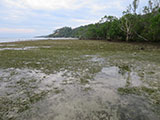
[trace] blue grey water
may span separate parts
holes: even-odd
[[[63,39],[67,40],[72,39],[76,40],[78,38],[0,38],[0,43],[8,42],[12,42],[23,41],[36,40],[48,40],[46,39],[55,40],[65,40]]]

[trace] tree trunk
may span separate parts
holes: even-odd
[[[129,40],[129,36],[127,32],[126,41],[127,43]]]

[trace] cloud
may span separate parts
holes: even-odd
[[[9,7],[13,8],[13,7],[26,9],[30,8],[28,9],[45,10],[52,10],[63,9],[67,9],[74,10],[86,7],[92,9],[94,11],[105,10],[103,9],[110,8],[114,8],[114,7],[122,9],[120,8],[122,8],[121,3],[122,3],[127,0],[118,0],[114,1],[106,0],[3,0],[5,4]]]
[[[93,20],[92,18],[92,20],[88,19],[80,19],[74,18],[70,20],[73,22],[79,23],[78,24],[78,26],[89,24],[98,22],[97,19]],[[75,26],[74,25],[74,27],[75,27]],[[76,25],[76,27],[77,27],[77,26]]]
[[[33,33],[37,30],[33,29],[27,29],[23,28],[25,29],[13,28],[0,28],[0,33]]]
[[[0,0],[2,1],[0,4],[2,4],[6,7],[5,10],[3,9],[6,13],[5,12],[6,16],[1,19],[10,20],[11,20],[19,22],[24,20],[28,17],[36,16],[40,16],[42,14],[44,15],[44,11],[49,12],[50,12],[49,16],[54,17],[58,17],[54,15],[54,12],[57,12],[57,14],[66,14],[66,16],[69,12],[70,11],[85,11],[83,14],[82,12],[78,13],[78,14],[84,17],[83,19],[87,17],[84,15],[90,16],[101,17],[109,13],[109,15],[116,15],[111,11],[112,9],[115,11],[122,11],[127,7],[124,7],[124,3],[128,2],[128,0],[117,0],[113,1],[107,0]],[[36,10],[42,11],[42,13],[37,13],[34,11],[38,11]],[[69,16],[73,17],[73,14],[72,15]],[[75,16],[77,14],[75,13],[74,13]]]
[[[27,9],[27,8],[41,10],[50,10],[65,9],[77,9],[83,6],[86,2],[83,0],[4,0],[5,3],[10,7],[22,8]]]
[[[105,15],[111,15],[119,17],[122,15],[122,11],[126,10],[126,7],[134,0],[0,0],[0,31],[1,35],[7,33],[16,33],[22,35],[23,33],[28,35],[28,33],[33,34],[46,34],[52,32],[54,29],[65,26],[70,26],[74,28],[79,26],[97,22]],[[145,1],[147,0],[141,0],[140,5],[141,6],[143,6]],[[31,29],[26,29],[26,28],[30,28]]]

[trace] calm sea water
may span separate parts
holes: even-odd
[[[77,40],[77,38],[0,38],[0,43],[9,42],[23,41],[36,40],[49,40],[47,39],[54,40],[71,40],[69,39]]]

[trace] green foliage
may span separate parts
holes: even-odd
[[[142,10],[143,14],[137,14],[136,12],[139,4],[139,0],[134,0],[133,3],[128,6],[126,11],[123,12],[123,16],[121,18],[117,18],[114,16],[105,16],[97,23],[78,27],[74,29],[72,29],[69,27],[64,27],[55,31],[54,33],[48,36],[49,37],[75,37],[81,39],[85,39],[104,40],[128,41],[139,41],[156,42],[160,42],[160,33],[159,35],[160,29],[160,5],[159,1],[149,0],[148,2],[148,6],[144,6]]]
[[[70,37],[70,36],[72,32],[72,28],[68,27],[64,27],[59,29],[58,29],[54,31],[55,32],[47,37]]]

